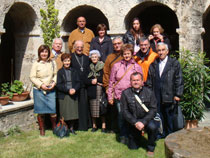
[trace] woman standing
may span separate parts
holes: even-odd
[[[129,31],[127,31],[123,37],[123,42],[125,43],[132,44],[134,47],[134,54],[136,54],[139,50],[140,49],[139,42],[141,41],[139,41],[141,37],[145,36],[144,35],[142,31],[139,18],[134,18],[132,21],[132,25]]]
[[[57,94],[59,101],[59,107],[60,115],[62,118],[63,116],[65,121],[68,125],[71,133],[76,135],[75,131],[74,130],[74,123],[78,118],[78,104],[77,91],[78,91],[80,87],[80,83],[79,76],[76,70],[74,70],[71,66],[70,68],[71,58],[70,54],[65,53],[61,55],[61,60],[63,64],[63,68],[60,69],[57,74],[57,86],[56,84],[57,90]]]
[[[56,83],[57,74],[56,76],[57,71],[57,67],[55,62],[54,62],[49,59],[50,55],[50,48],[46,45],[41,45],[38,49],[38,61],[35,62],[32,66],[32,67],[30,75],[30,79],[34,85],[33,91],[34,103],[34,113],[38,114],[37,118],[38,120],[40,131],[40,135],[43,136],[45,135],[44,122],[44,114],[50,114],[51,118],[52,128],[54,129],[56,125],[56,117],[57,119],[56,112],[55,92],[54,88]]]
[[[104,63],[107,57],[110,53],[113,53],[113,46],[111,38],[108,36],[107,35],[107,28],[105,24],[99,24],[97,27],[98,36],[97,36],[94,38],[92,40],[90,44],[90,50],[98,50],[100,53],[101,59]]]
[[[157,24],[153,25],[150,31],[151,34],[148,37],[148,38],[150,41],[150,45],[154,52],[158,52],[156,50],[157,45],[159,42],[163,42],[167,44],[169,49],[170,50],[171,50],[171,46],[170,41],[163,33],[164,33],[164,30],[160,24]]]
[[[124,44],[121,49],[123,58],[122,60],[114,64],[114,66],[112,67],[110,76],[108,92],[108,102],[112,105],[116,106],[116,107],[118,111],[118,127],[120,131],[120,141],[123,143],[125,143],[127,135],[124,121],[121,110],[120,100],[122,91],[130,87],[130,75],[134,72],[140,72],[142,75],[142,68],[137,64],[133,58],[133,52],[134,54],[133,45],[131,44]],[[114,98],[113,96],[114,94]]]
[[[92,61],[89,67],[90,67],[88,74],[86,84],[87,82],[88,87],[87,90],[90,104],[90,108],[91,112],[93,126],[92,128],[92,132],[94,132],[97,130],[96,119],[100,117],[100,100],[102,96],[102,89],[103,71],[104,63],[101,61],[99,61],[100,57],[100,52],[97,50],[93,50],[89,52],[89,57],[91,60]],[[102,122],[102,132],[106,132],[105,116],[101,116]]]

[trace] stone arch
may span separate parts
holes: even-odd
[[[172,51],[179,50],[179,37],[177,33],[176,34],[176,29],[179,28],[179,24],[177,16],[173,10],[169,7],[168,6],[158,2],[151,1],[147,1],[139,4],[134,7],[129,11],[124,20],[125,25],[126,29],[129,29],[133,18],[136,17],[137,17],[141,20],[141,24],[143,32],[147,35],[150,34],[150,29],[153,25],[158,23],[161,24],[165,31],[164,32],[169,38],[171,42],[172,47]]]
[[[31,6],[26,3],[21,2],[17,2],[12,5],[6,14],[4,20],[3,26],[6,31],[1,37],[0,54],[0,73],[5,75],[1,75],[0,79],[0,83],[5,82],[10,82],[15,79],[19,79],[20,77],[23,59],[24,55],[28,42],[29,37],[29,33],[33,30],[37,16],[35,12]]]
[[[86,26],[90,29],[96,34],[96,28],[99,23],[105,23],[109,31],[109,23],[107,18],[103,13],[103,12],[95,7],[87,5],[80,5],[82,6],[77,6],[77,7],[69,11],[67,15],[65,17],[62,23],[62,30],[66,32],[70,32],[76,28],[77,28],[76,21],[79,16],[84,16],[86,18],[87,22]]]

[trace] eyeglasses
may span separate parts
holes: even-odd
[[[119,45],[123,43],[119,42],[117,43],[113,43],[113,45]]]

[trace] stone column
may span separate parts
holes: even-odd
[[[189,50],[194,52],[203,51],[203,46],[202,35],[205,31],[204,28],[200,27],[201,28],[190,27],[192,28],[180,28],[175,31],[179,34],[179,49],[182,50],[182,49]]]

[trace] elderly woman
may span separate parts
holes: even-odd
[[[109,81],[108,96],[108,100],[111,105],[114,104],[114,106],[116,106],[118,110],[118,124],[120,132],[120,141],[125,144],[126,138],[125,124],[123,119],[121,110],[120,105],[120,100],[122,91],[130,87],[131,86],[130,81],[130,75],[135,72],[140,72],[142,75],[142,68],[137,64],[133,58],[133,52],[134,54],[133,45],[131,44],[124,44],[121,49],[122,50],[122,54],[121,54],[123,58],[122,60],[114,64],[114,65],[111,70],[110,80]]]
[[[161,42],[163,42],[167,44],[169,49],[170,50],[171,50],[171,46],[170,41],[163,33],[164,33],[164,30],[160,24],[157,24],[153,25],[150,31],[151,34],[148,37],[148,38],[150,41],[150,45],[154,52],[157,52],[156,48],[158,43]]]
[[[97,130],[96,119],[100,117],[100,107],[99,107],[101,96],[102,98],[102,89],[103,71],[104,63],[101,61],[99,61],[100,57],[100,52],[97,50],[91,50],[89,54],[89,58],[91,59],[91,63],[89,67],[89,70],[86,82],[87,86],[88,84],[88,89],[87,89],[90,105],[91,114],[93,123],[92,132],[94,132]],[[102,122],[102,132],[106,132],[105,116],[101,116]]]
[[[134,45],[134,53],[137,53],[138,52],[140,48],[139,43],[140,42],[139,39],[144,36],[143,32],[142,31],[139,18],[134,18],[132,21],[130,30],[127,31],[123,37],[123,42],[126,43]]]
[[[80,86],[80,81],[79,76],[77,71],[70,66],[71,61],[71,57],[70,54],[65,53],[61,55],[61,60],[63,64],[63,68],[60,69],[57,74],[57,86],[56,84],[57,90],[57,95],[59,102],[59,107],[60,115],[62,118],[63,116],[65,121],[68,125],[72,134],[76,134],[74,130],[74,123],[78,118],[78,100],[77,91],[79,90]]]
[[[108,36],[107,35],[107,28],[105,24],[99,24],[97,27],[98,36],[97,36],[94,38],[92,40],[90,44],[90,50],[97,50],[100,52],[101,58],[100,58],[104,63],[107,57],[110,53],[113,53],[113,46],[111,38]]]
[[[37,118],[38,120],[40,131],[40,135],[43,136],[45,135],[44,122],[44,114],[50,114],[51,121],[53,129],[55,128],[56,124],[56,111],[55,92],[54,88],[56,83],[57,74],[56,76],[57,71],[57,67],[55,62],[49,59],[50,55],[50,48],[46,45],[41,45],[38,49],[38,59],[32,66],[31,72],[30,75],[30,79],[32,82],[34,86],[33,90],[34,104],[34,113],[38,114]]]

